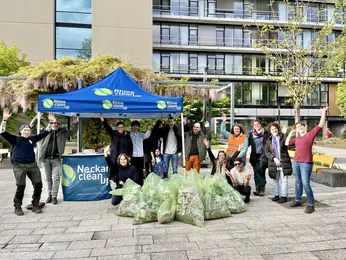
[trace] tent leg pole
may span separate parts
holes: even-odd
[[[40,124],[41,117],[40,112],[38,112],[37,117],[37,134],[41,133],[40,132],[40,127],[41,129]],[[38,159],[40,158],[40,142],[38,142],[37,145],[37,161],[38,163]]]
[[[185,164],[185,150],[184,135],[184,128],[183,117],[183,113],[181,113],[181,129],[182,145],[182,158],[183,156],[182,161],[183,165],[184,177],[186,177]]]

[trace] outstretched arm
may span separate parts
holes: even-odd
[[[324,125],[325,125],[326,121],[326,112],[328,111],[329,107],[325,107],[321,109],[321,116],[320,121],[318,125],[318,127],[319,125],[322,129]]]
[[[9,108],[4,108],[3,113],[3,117],[0,128],[0,134],[6,131],[6,127],[8,118],[13,114],[11,113]]]
[[[245,157],[243,156],[247,153],[248,147],[248,138],[245,138],[244,143],[243,141],[243,146],[238,156],[239,157]]]
[[[291,131],[288,135],[285,141],[285,145],[288,146],[290,145],[290,141],[292,136],[296,134],[296,130],[295,129]],[[295,145],[295,140],[294,138],[291,142],[291,145]]]
[[[106,119],[104,117],[102,112],[100,115],[100,117],[102,124],[104,127],[107,133],[112,137],[115,135],[114,131],[109,124],[108,124]]]
[[[228,139],[230,135],[230,131],[229,133],[226,129],[226,116],[224,113],[222,116],[222,122],[220,126],[220,132]]]

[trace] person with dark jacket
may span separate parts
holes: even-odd
[[[47,136],[51,132],[45,131],[38,135],[30,136],[31,132],[30,126],[25,124],[20,127],[20,136],[13,135],[5,131],[7,119],[11,116],[9,109],[4,109],[3,114],[3,118],[0,129],[0,133],[12,146],[12,151],[11,160],[13,165],[13,169],[16,181],[17,188],[14,199],[14,206],[15,208],[14,213],[18,216],[25,215],[21,207],[26,185],[26,176],[30,175],[30,179],[34,188],[32,199],[32,211],[35,213],[42,213],[39,203],[42,191],[42,183],[40,170],[35,160],[35,155],[34,148],[35,144]]]
[[[49,121],[49,126],[48,124],[47,129],[51,128],[52,130],[50,134],[41,141],[41,145],[39,147],[39,155],[38,159],[42,164],[45,172],[47,185],[48,195],[46,202],[47,203],[59,204],[57,198],[60,184],[60,180],[62,168],[62,155],[64,152],[67,139],[76,133],[78,128],[77,125],[78,122],[76,117],[72,117],[73,128],[69,130],[64,127],[60,127],[60,122],[55,117],[53,113],[49,113],[48,117]],[[37,117],[36,117],[31,121],[30,125],[35,125]]]
[[[169,116],[168,120],[168,124],[160,128],[159,127],[162,123],[164,117],[162,115],[154,126],[152,131],[152,135],[151,139],[153,140],[153,148],[152,152],[154,152],[157,147],[157,138],[163,138],[163,154],[164,160],[166,164],[167,172],[169,168],[170,161],[172,161],[172,168],[173,174],[178,173],[178,164],[179,154],[182,150],[182,145],[181,134],[178,126],[174,124],[174,118]],[[164,178],[167,178],[168,172]]]
[[[254,170],[254,177],[256,188],[256,190],[252,193],[256,196],[265,196],[265,191],[266,179],[265,172],[267,167],[267,163],[265,159],[264,154],[264,146],[269,135],[267,130],[263,129],[260,121],[256,119],[252,122],[253,130],[249,133],[248,138],[248,145],[251,146],[251,150],[250,157],[249,161],[252,166]],[[260,159],[262,155],[262,160]]]
[[[124,130],[124,123],[120,121],[119,120],[116,124],[116,130],[113,130],[111,126],[107,123],[107,118],[106,120],[101,112],[100,117],[101,121],[105,129],[110,136],[111,137],[110,152],[110,157],[113,163],[116,163],[116,160],[121,153],[125,153],[127,156],[132,157],[133,151],[133,146],[130,134],[129,132]]]
[[[105,158],[107,162],[110,169],[110,178],[108,178],[116,184],[116,189],[121,188],[122,188],[127,179],[131,179],[132,180],[138,184],[139,180],[139,175],[136,168],[128,162],[130,162],[130,157],[123,153],[121,153],[118,157],[116,165],[113,161],[112,161],[109,155],[105,154]],[[111,200],[112,205],[116,205],[120,203],[122,200],[122,196],[114,196],[113,194],[112,198],[112,202]]]
[[[273,122],[269,124],[267,129],[271,134],[266,141],[264,149],[266,157],[268,158],[268,165],[269,177],[274,180],[274,196],[271,200],[276,201],[279,203],[283,203],[287,202],[288,192],[288,178],[292,173],[292,166],[291,159],[289,155],[287,146],[285,144],[286,137],[282,133],[279,125]]]

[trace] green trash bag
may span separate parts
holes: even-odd
[[[204,208],[204,216],[207,220],[223,218],[230,217],[231,213],[225,200],[220,196],[215,193],[212,183],[208,181],[205,183],[210,184],[206,189],[206,192],[203,198]]]
[[[133,189],[128,193],[123,196],[123,200],[120,203],[118,207],[118,212],[116,213],[120,216],[129,217],[134,217],[140,204],[140,189],[136,188],[134,189]]]
[[[131,179],[127,179],[122,188],[116,189],[109,192],[111,195],[120,196],[124,196],[134,190],[138,190],[139,191],[141,190],[141,186],[136,183],[132,180]]]
[[[150,195],[146,194],[142,191],[139,196],[139,206],[136,211],[134,215],[134,220],[133,224],[137,225],[138,224],[153,222],[157,221],[157,213],[159,206],[159,200],[156,199],[156,197],[151,197]]]
[[[162,224],[166,224],[171,222],[174,220],[176,211],[177,203],[175,198],[173,199],[170,198],[161,203],[161,204],[157,212],[157,218],[158,222]]]
[[[204,209],[202,201],[197,187],[190,185],[186,185],[179,188],[178,194],[176,214],[176,218],[177,220],[185,223],[194,225],[199,226],[203,226],[204,222]]]

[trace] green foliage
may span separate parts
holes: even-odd
[[[16,72],[22,67],[30,65],[29,64],[29,63],[25,61],[27,54],[22,52],[17,46],[7,47],[4,41],[0,41],[0,76],[7,76],[11,75]]]
[[[337,98],[336,102],[339,108],[340,112],[342,116],[346,117],[346,81],[344,78],[343,82],[339,83],[338,86],[337,91],[337,95],[336,93]]]
[[[78,51],[78,53],[77,58],[82,59],[89,60],[92,56],[92,39],[90,38],[85,38],[82,43],[82,49]]]

